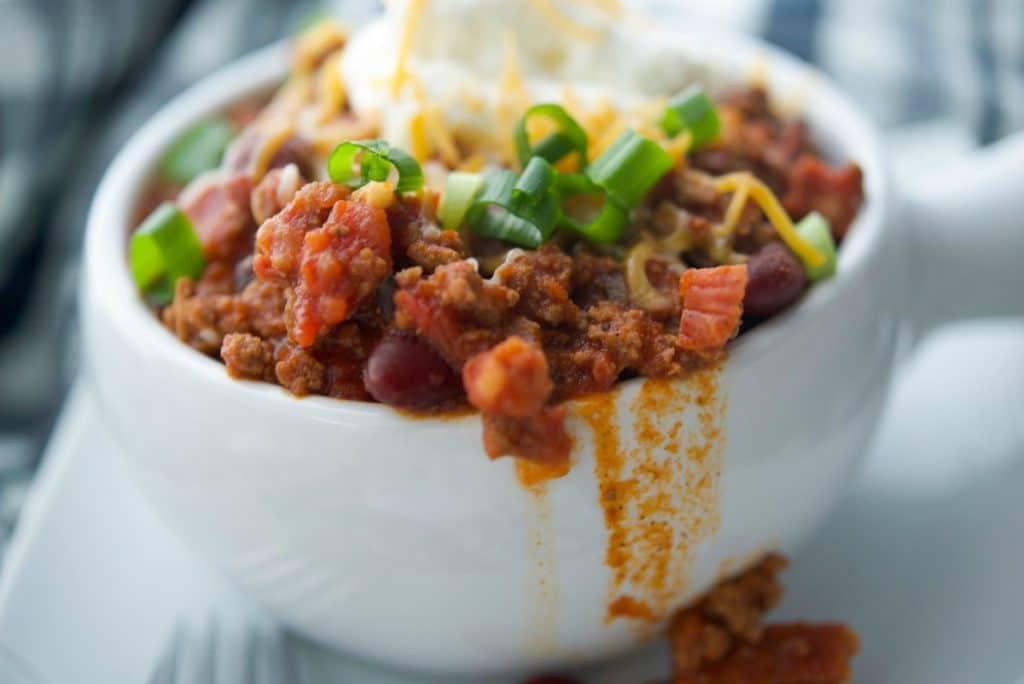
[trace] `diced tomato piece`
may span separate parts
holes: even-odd
[[[688,350],[708,352],[722,349],[738,330],[748,277],[746,264],[697,269],[690,269],[683,273],[679,286],[680,299],[683,303],[679,334],[681,347]]]
[[[258,230],[253,268],[259,280],[279,283],[291,287],[293,295],[286,320],[290,338],[303,347],[311,346],[322,333],[345,320],[372,295],[391,270],[391,244],[390,231],[384,211],[363,203],[346,200],[348,189],[331,183],[311,183],[301,189],[286,207],[265,222]]]
[[[260,226],[256,236],[256,252],[253,262],[254,273],[261,280],[274,282],[289,286],[298,272],[304,236],[309,231],[320,227],[324,224],[337,202],[347,198],[351,192],[347,187],[328,182],[306,184],[287,206]]]
[[[298,279],[294,287],[294,299],[289,329],[291,335],[301,346],[309,346],[327,329],[345,320],[365,301],[372,296],[377,287],[391,272],[390,233],[384,211],[370,205],[342,200],[336,204],[324,225],[305,234]]]
[[[524,418],[539,413],[550,396],[554,386],[550,377],[547,359],[540,348],[517,336],[512,336],[490,350],[470,358],[463,367],[462,378],[470,402],[483,411],[498,413],[512,417]]]

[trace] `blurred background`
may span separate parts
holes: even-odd
[[[0,447],[0,550],[16,521],[28,484],[78,363],[75,306],[80,246],[89,201],[103,170],[125,139],[168,99],[216,67],[294,31],[325,9],[354,24],[379,11],[379,0],[249,0],[0,0]],[[634,4],[759,35],[819,66],[846,88],[886,130],[898,173],[948,163],[973,147],[987,144],[1024,127],[1024,3],[1020,0],[695,0],[656,0]]]

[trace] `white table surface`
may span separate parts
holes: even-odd
[[[950,329],[930,339],[902,372],[876,444],[860,479],[830,521],[797,556],[783,578],[790,590],[778,618],[842,619],[861,632],[862,650],[855,663],[856,683],[1024,683],[1024,322],[990,322]],[[16,682],[12,663],[20,663],[45,684],[133,684],[143,682],[177,622],[203,623],[212,615],[229,626],[267,620],[222,577],[195,557],[152,511],[120,469],[116,449],[104,432],[86,381],[81,381],[69,399],[0,575],[0,682]],[[412,684],[413,678],[375,671],[293,638],[301,683],[354,682],[361,684]],[[663,652],[652,652],[587,675],[592,684],[637,684],[663,668]]]

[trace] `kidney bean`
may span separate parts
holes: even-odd
[[[782,311],[798,299],[808,284],[807,276],[799,260],[782,243],[772,241],[748,259],[748,281],[744,298],[744,315],[759,318],[772,316]]]
[[[255,279],[255,275],[253,271],[253,255],[249,254],[238,261],[233,268],[233,281],[236,292],[241,292],[251,282]]]
[[[457,398],[463,391],[459,376],[429,343],[417,336],[405,334],[390,334],[381,340],[371,354],[364,372],[364,381],[367,391],[377,400],[390,405],[410,409],[429,409]]]

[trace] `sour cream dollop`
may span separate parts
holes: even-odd
[[[606,102],[622,111],[654,97],[672,94],[701,75],[699,63],[683,45],[671,46],[645,40],[645,24],[599,7],[600,3],[568,2],[561,0],[398,0],[389,3],[386,14],[354,34],[339,65],[353,111],[359,115],[379,118],[381,135],[397,146],[411,146],[412,122],[427,101],[455,137],[486,139],[508,124],[502,113],[510,107],[507,77],[513,60],[524,91],[517,99],[532,102],[562,101],[567,88],[583,104]],[[392,89],[405,34],[409,35],[402,86],[397,94]]]

